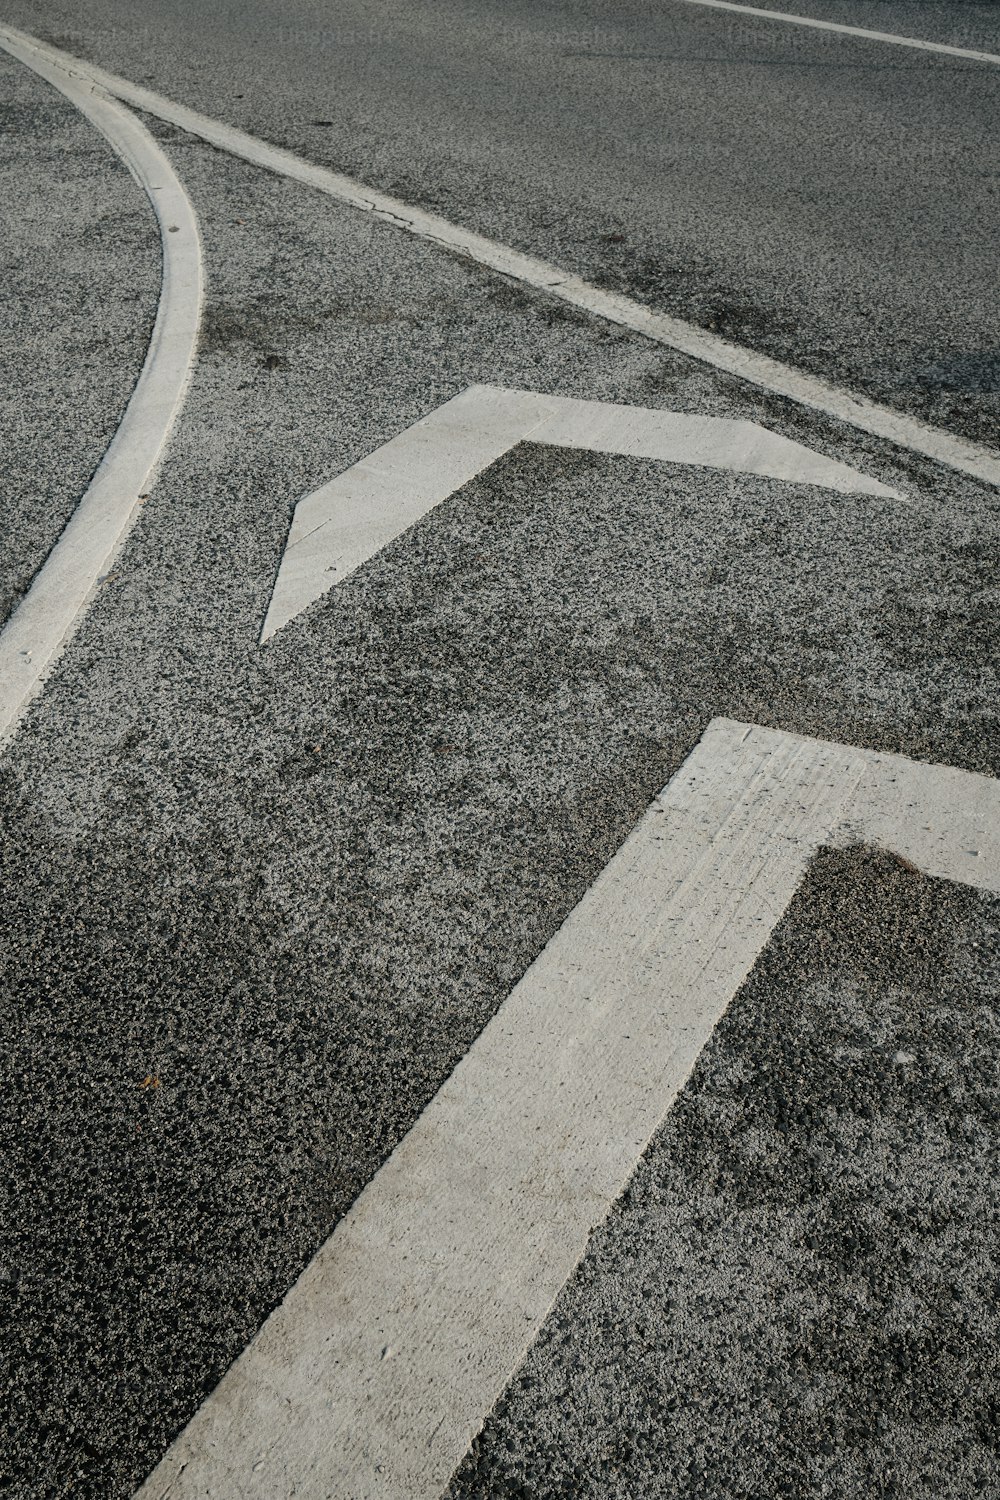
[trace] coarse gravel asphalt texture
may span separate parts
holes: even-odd
[[[332,9],[312,0],[254,0],[236,7],[218,0],[133,0],[125,16],[114,0],[8,0],[9,22],[186,104],[606,286],[954,431],[1000,446],[1000,351],[997,339],[997,245],[1000,227],[1000,67],[664,0],[551,0],[543,7],[530,0],[342,0]],[[827,9],[862,26],[893,21],[923,36],[1000,48],[996,6],[875,6],[843,3]]]
[[[0,197],[4,206],[4,228],[0,259],[0,357],[5,373],[0,392],[0,625],[22,596],[72,512],[113,436],[147,353],[160,287],[160,237],[146,196],[102,134],[61,94],[4,53],[0,53]]]
[[[823,850],[608,1219],[593,1235],[587,1253],[446,1494],[451,1500],[778,1500],[883,1500],[966,1500],[1000,1491],[1000,899],[920,875],[881,850]]]
[[[717,713],[998,773],[994,493],[493,278],[395,230],[156,126],[194,199],[204,232],[208,286],[205,333],[191,394],[158,483],[113,572],[0,765],[0,1069],[2,1180],[0,1492],[15,1498],[128,1496],[266,1316],[692,747]],[[470,484],[261,649],[256,640],[296,499],[469,384],[484,380],[582,396],[757,418],[900,487],[900,500],[847,496],[773,481],[523,445]]]

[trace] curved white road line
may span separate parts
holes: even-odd
[[[1000,55],[989,53],[892,33],[888,33],[815,18],[742,4],[735,0],[680,0],[684,3],[825,31],[832,32],[877,42],[937,53],[981,63],[1000,65]]]
[[[206,116],[10,28],[0,26],[0,41],[13,42],[88,83],[245,161],[287,177],[520,282],[744,380],[981,481],[1000,487],[1000,452],[878,404],[779,361],[731,343],[692,324],[597,287],[546,262],[454,224]]]
[[[66,95],[108,139],[148,195],[158,219],[162,242],[162,276],[158,309],[145,363],[119,426],[86,491],[22,601],[0,633],[0,743],[13,732],[27,703],[39,690],[52,665],[75,630],[128,533],[149,488],[184,399],[191,374],[200,322],[203,292],[201,245],[196,218],[187,194],[163,152],[143,125],[120,105],[47,62],[36,49],[0,29],[0,45]]]

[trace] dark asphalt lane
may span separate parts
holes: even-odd
[[[1000,1044],[1000,901],[922,877],[873,850],[824,851],[717,1031],[619,1204],[606,1221],[448,1492],[448,1500],[764,1500],[990,1500],[1000,1492],[1000,1215],[998,1048]]]
[[[3,1340],[0,1475],[15,1499],[127,1496],[278,1300],[717,713],[985,770],[1000,771],[996,672],[996,519],[993,493],[779,401],[506,283],[391,228],[157,126],[200,212],[209,274],[204,341],[187,407],[156,489],[108,582],[0,765],[0,1015]],[[905,490],[899,501],[834,494],[777,482],[524,445],[469,485],[261,651],[256,641],[291,511],[300,493],[356,460],[462,387],[481,380],[762,419]]]
[[[182,101],[638,298],[946,427],[995,444],[1000,440],[1000,347],[997,335],[997,245],[1000,241],[1000,69],[661,0],[486,3],[482,0],[440,0],[432,5],[353,0],[331,7],[302,0],[259,0],[241,5],[139,0],[125,13],[110,0],[10,0],[10,21]],[[994,8],[981,5],[867,5],[830,0],[819,8],[830,19],[910,27],[919,35],[998,46]]]

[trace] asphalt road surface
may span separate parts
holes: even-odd
[[[448,0],[416,5],[388,0],[207,6],[183,0],[135,0],[126,13],[106,0],[10,0],[7,20],[174,98],[591,278],[894,404],[996,444],[1000,438],[1000,372],[996,327],[996,253],[1000,160],[995,68],[665,1],[538,3]],[[814,6],[810,13],[1000,53],[1000,11],[992,4]]]
[[[133,1496],[379,1172],[718,717],[975,774],[954,782],[979,820],[974,841],[952,811],[914,802],[905,818],[955,841],[983,873],[959,879],[860,837],[823,840],[761,931],[749,972],[680,1089],[664,1087],[655,1134],[635,1140],[624,1195],[596,1195],[568,1272],[434,1487],[400,1486],[373,1461],[363,1489],[321,1465],[293,1488],[255,1450],[245,1462],[269,1497],[473,1497],[1000,1496],[1000,1373],[997,1367],[1000,949],[994,782],[1000,775],[996,484],[741,375],[230,152],[148,109],[140,117],[189,195],[200,227],[206,293],[193,371],[159,468],[44,677],[0,746],[0,1494],[19,1500]],[[973,445],[985,465],[999,461],[1000,65],[669,0],[652,3],[246,4],[9,0],[0,22],[319,165]],[[3,350],[0,623],[14,630],[128,406],[158,313],[162,238],[142,185],[75,104],[16,58],[0,52]],[[297,502],[475,384],[757,424],[876,483],[852,490],[695,461],[521,441],[418,518],[262,646],[259,637]],[[984,4],[809,0],[809,16],[1000,55],[1000,9]],[[250,1497],[237,1454],[228,1486],[201,1481],[197,1461],[144,1496]],[[515,1127],[496,1120],[498,1160]]]

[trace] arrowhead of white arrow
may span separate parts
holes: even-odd
[[[897,492],[839,462],[749,421],[654,410],[478,385],[467,389],[298,503],[261,634],[263,642],[522,439],[554,445],[750,473],[847,492],[899,498]]]

